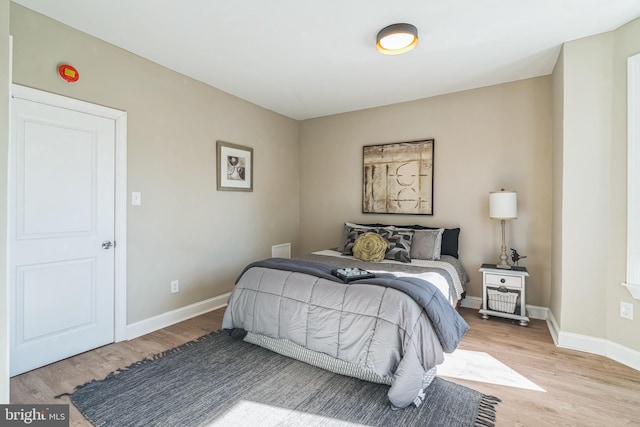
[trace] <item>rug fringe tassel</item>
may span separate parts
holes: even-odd
[[[59,399],[67,396],[71,397],[72,394],[76,391],[88,385],[99,381],[104,381],[102,380],[98,380],[94,379],[84,384],[76,386],[72,392],[67,392],[54,396],[55,399]]]
[[[478,414],[475,421],[475,427],[494,427],[496,418],[496,405],[502,400],[494,396],[483,395],[478,405]]]
[[[168,355],[183,351],[184,349],[197,343],[205,341],[213,336],[220,334],[220,331],[215,331],[175,347],[133,363],[124,368],[120,368],[107,374],[103,379],[99,380],[93,379],[85,383],[75,387],[72,392],[67,392],[54,396],[55,399],[59,399],[66,396],[71,397],[73,393],[95,382],[104,382],[112,380],[120,373],[128,370],[132,368],[144,365],[159,359]]]

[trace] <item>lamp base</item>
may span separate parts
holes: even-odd
[[[500,262],[498,263],[497,263],[496,267],[500,269],[511,269],[511,266],[507,263],[508,258],[506,250],[505,237],[505,220],[503,219],[501,220],[502,238],[502,242],[500,258]]]

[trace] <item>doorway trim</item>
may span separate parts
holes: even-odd
[[[114,233],[116,245],[116,250],[114,256],[114,267],[115,271],[114,280],[114,341],[119,342],[127,339],[126,323],[127,313],[127,283],[126,279],[127,269],[126,263],[127,235],[127,113],[123,111],[27,87],[19,85],[11,84],[11,97],[22,99],[111,119],[115,121],[115,186],[114,190],[115,204],[115,225]],[[12,148],[13,141],[9,141]],[[9,310],[13,309],[10,304]]]

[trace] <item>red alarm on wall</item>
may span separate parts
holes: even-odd
[[[68,82],[74,82],[78,81],[79,77],[79,73],[78,72],[75,68],[70,65],[66,64],[63,64],[58,67],[58,72],[61,78]]]

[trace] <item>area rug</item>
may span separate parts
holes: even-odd
[[[293,426],[297,425],[348,426],[493,426],[495,419],[495,407],[499,399],[437,377],[427,389],[425,402],[418,409],[413,406],[393,411],[386,396],[388,387],[329,372],[242,341],[242,334],[227,335],[220,332],[210,334],[109,375],[104,379],[81,385],[70,395],[72,402],[89,421],[97,426],[168,426],[172,427],[211,426]]]

